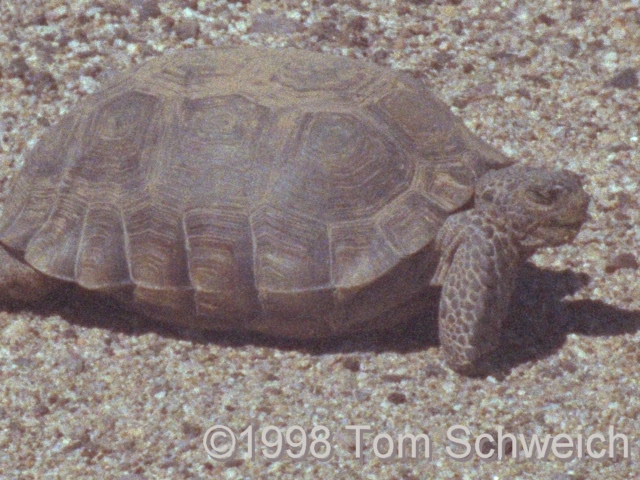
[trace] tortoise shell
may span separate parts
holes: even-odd
[[[416,300],[425,291],[438,260],[432,241],[447,216],[471,201],[474,182],[488,171],[514,163],[470,133],[460,120],[417,79],[364,62],[292,49],[274,50],[247,48],[191,49],[156,58],[116,78],[98,92],[86,98],[47,132],[25,159],[25,166],[15,181],[0,226],[0,241],[45,275],[116,296],[146,314],[167,322],[210,329],[259,331],[297,337],[317,337],[374,326],[387,326],[409,315]]]

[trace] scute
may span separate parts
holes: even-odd
[[[109,99],[98,106],[89,123],[90,136],[84,137],[89,151],[106,147],[123,149],[128,148],[139,149],[145,140],[145,133],[154,117],[154,110],[159,100],[150,95],[135,91],[128,91]]]
[[[423,248],[426,240],[427,244],[433,238],[446,215],[444,211],[426,197],[415,191],[407,191],[379,213],[377,222],[380,233],[399,256],[404,257],[411,255]]]
[[[385,240],[376,227],[372,220],[354,220],[347,222],[337,222],[330,225],[329,236],[331,248],[331,264],[332,268],[331,275],[332,284],[338,289],[356,289],[368,284],[394,267],[401,258]]]
[[[256,132],[262,128],[267,112],[265,108],[239,95],[228,96],[208,97],[185,100],[182,106],[185,124],[184,136],[194,143],[197,148],[206,149],[202,154],[215,155],[214,159],[224,159],[236,154],[236,148],[243,146],[250,146]],[[183,143],[183,148],[188,146]]]
[[[254,267],[256,286],[260,292],[288,292],[327,288],[330,280],[329,247],[326,223],[311,218],[297,215],[293,212],[286,212],[267,206],[258,208],[252,215],[250,221],[254,242]]]
[[[186,89],[205,84],[213,77],[230,77],[236,74],[240,66],[232,60],[239,58],[234,55],[229,55],[225,57],[221,55],[211,55],[206,51],[199,51],[187,56],[181,61],[167,62],[163,67],[159,73],[169,83],[176,84]]]
[[[171,289],[185,289],[190,287],[185,237],[179,213],[174,206],[150,197],[149,201],[127,210],[123,213],[127,237],[126,244],[132,280],[135,284],[154,289],[158,288]]]
[[[86,208],[83,201],[67,192],[57,195],[57,201],[49,217],[29,242],[25,254],[25,260],[31,265],[42,272],[52,276],[66,280],[74,280],[76,260],[78,252],[78,247],[82,231],[85,211]]]
[[[328,222],[368,217],[409,187],[413,173],[411,161],[384,133],[369,125],[356,115],[323,112],[309,115],[302,119],[299,133],[282,156],[284,160],[282,172],[269,192],[267,202],[278,205],[283,211],[296,211]]]
[[[49,129],[31,152],[26,156],[24,166],[13,183],[10,196],[5,206],[0,222],[0,242],[18,251],[24,251],[34,234],[40,229],[47,218],[52,204],[56,197],[60,179],[71,161],[68,151],[74,149],[77,142],[74,136],[75,128],[79,121],[78,115],[70,114],[62,118],[59,123]]]
[[[252,241],[248,217],[245,209],[232,205],[210,205],[206,208],[190,210],[184,214],[183,223],[187,247],[188,269],[190,281],[195,291],[195,302],[198,315],[216,318],[222,329],[230,328],[238,322],[251,316],[258,308],[258,294],[256,289],[253,270]]]
[[[468,147],[461,141],[457,128],[457,119],[451,116],[449,109],[435,98],[423,85],[415,82],[408,84],[398,81],[394,89],[369,108],[377,112],[383,117],[386,124],[392,125],[404,134],[408,140],[423,156],[433,162],[446,160],[450,155]],[[425,113],[424,104],[432,105],[430,109]]]
[[[129,270],[125,248],[124,226],[121,212],[111,205],[96,205],[87,211],[84,222],[79,244],[75,272],[76,280],[79,285],[89,289],[106,289],[118,285],[128,285],[132,281]]]
[[[267,149],[262,140],[263,132],[269,123],[269,110],[241,96],[230,96],[208,97],[180,102],[160,143],[155,170],[159,191],[172,192],[176,202],[185,204],[185,208],[205,207],[211,203],[240,204],[247,205],[250,199],[263,190],[265,171],[271,167]]]
[[[366,66],[360,63],[349,62],[339,57],[325,57],[320,63],[315,55],[291,55],[278,64],[272,80],[300,92],[305,92],[321,90],[332,91],[341,91],[351,89],[358,86],[363,80],[369,77]]]

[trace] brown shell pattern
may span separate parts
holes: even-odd
[[[488,170],[512,163],[472,135],[420,81],[364,62],[294,50],[230,49],[191,49],[155,59],[118,78],[82,102],[45,135],[28,157],[15,183],[0,226],[0,241],[23,254],[27,262],[46,274],[95,290],[131,286],[135,303],[225,320],[260,316],[276,322],[282,315],[332,316],[331,323],[342,322],[357,309],[363,319],[401,303],[423,288],[414,277],[397,279],[429,246],[446,216],[470,200],[473,181]],[[390,300],[368,305],[370,295]]]

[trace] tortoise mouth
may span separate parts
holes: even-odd
[[[544,245],[551,246],[557,246],[572,242],[579,232],[583,225],[589,218],[588,211],[588,196],[585,202],[585,198],[576,199],[567,203],[567,207],[561,213],[557,213],[553,215],[537,227],[534,236],[541,240]]]
[[[578,234],[584,221],[581,219],[575,219],[572,221],[552,222],[546,225],[540,226],[536,231],[535,236],[542,240],[545,245],[550,246],[557,246],[571,242]]]
[[[567,230],[579,230],[583,224],[589,217],[585,215],[584,217],[578,217],[563,219],[558,219],[551,224],[550,228],[552,228]]]

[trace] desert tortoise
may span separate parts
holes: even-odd
[[[440,338],[447,364],[460,372],[473,373],[489,351],[494,349],[520,264],[537,248],[572,241],[585,219],[589,200],[576,173],[521,167],[474,136],[419,80],[363,62],[292,49],[272,50],[244,48],[182,50],[150,61],[114,79],[100,91],[88,97],[50,129],[28,155],[13,184],[0,224],[0,294],[7,300],[33,301],[66,284],[103,292],[142,313],[165,322],[205,329],[258,332],[296,338],[317,338],[376,328],[387,328],[425,310],[425,294],[430,284],[442,286],[439,316]]]

